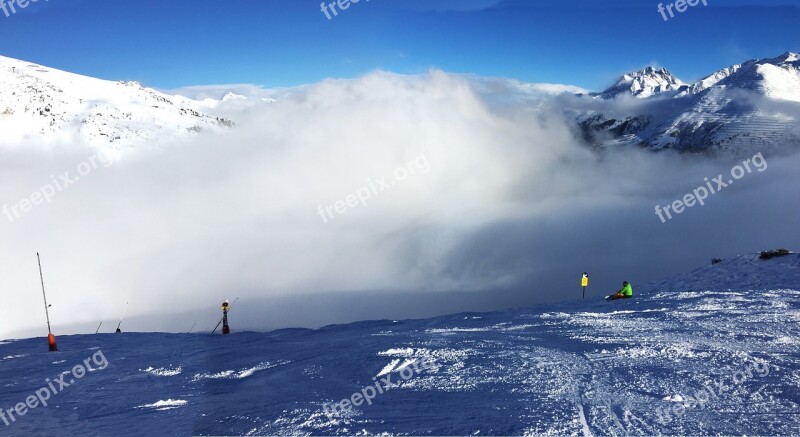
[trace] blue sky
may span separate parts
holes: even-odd
[[[320,0],[39,0],[7,18],[0,10],[0,54],[92,76],[117,80],[137,80],[148,86],[167,88],[196,85],[251,83],[273,88],[315,82],[326,77],[355,77],[379,68],[401,73],[419,73],[435,67],[448,71],[514,78],[531,82],[565,83],[593,89],[605,88],[620,74],[652,64],[667,67],[685,81],[696,79],[720,68],[752,58],[776,56],[787,51],[800,51],[800,0],[708,0],[665,22],[657,9],[658,2],[649,0],[527,0],[362,0],[329,21],[320,9]]]

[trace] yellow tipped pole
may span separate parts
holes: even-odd
[[[223,317],[218,323],[212,331],[212,335],[216,332],[220,325],[223,324],[223,335],[227,335],[231,333],[227,323],[227,313],[234,304],[240,299],[236,298],[232,304],[227,304],[227,299],[223,304],[222,311],[223,309]]]
[[[582,275],[581,281],[581,285],[583,289],[583,299],[585,299],[586,292],[586,288],[588,287],[589,282],[589,278],[588,273],[584,272]]]

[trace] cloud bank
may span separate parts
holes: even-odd
[[[540,90],[522,93],[517,85],[477,87],[471,78],[434,71],[415,77],[376,72],[355,80],[329,80],[278,95],[278,101],[223,107],[221,115],[237,120],[237,127],[224,135],[199,137],[190,143],[147,146],[115,157],[112,165],[99,167],[17,220],[0,220],[0,288],[11,305],[4,305],[0,337],[42,334],[44,322],[35,253],[42,253],[53,320],[59,333],[92,332],[102,319],[110,329],[129,300],[127,330],[187,330],[197,321],[198,331],[214,325],[222,299],[242,298],[233,326],[239,329],[269,329],[383,318],[420,317],[459,311],[478,311],[580,297],[580,272],[590,271],[592,297],[615,291],[624,279],[636,285],[707,263],[710,258],[775,247],[798,246],[798,156],[767,157],[769,169],[750,176],[663,225],[654,213],[655,204],[664,205],[738,163],[724,158],[711,159],[627,149],[594,152],[579,142],[563,106],[582,101]],[[14,204],[99,152],[88,147],[27,145],[0,148],[0,203]],[[326,223],[318,208],[334,207],[362,188],[389,182],[392,189],[373,189],[368,202],[349,206]],[[429,170],[398,178],[396,172],[423,157]]]

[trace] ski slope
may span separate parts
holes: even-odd
[[[233,335],[227,337],[202,334],[112,334],[59,337],[59,353],[47,354],[44,338],[0,343],[0,408],[9,409],[50,380],[101,350],[109,366],[92,372],[54,396],[48,406],[35,409],[0,431],[4,435],[368,435],[375,434],[398,435],[797,435],[800,431],[800,256],[793,254],[762,262],[756,255],[739,257],[652,284],[634,287],[634,300],[606,302],[596,293],[583,301],[481,314],[461,314],[424,320],[363,322],[314,330],[290,329],[267,333],[235,333],[236,320],[232,318]],[[325,410],[323,403],[341,401],[375,382],[378,375],[398,385],[353,410]]]

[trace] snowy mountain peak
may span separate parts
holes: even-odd
[[[737,64],[723,69],[722,69],[704,78],[688,87],[677,94],[676,97],[685,97],[683,96],[698,94],[714,86],[736,73],[742,66],[742,64]]]
[[[722,69],[690,85],[683,82],[673,75],[665,68],[648,67],[637,72],[627,74],[611,87],[603,92],[595,95],[607,99],[612,99],[622,94],[642,98],[646,98],[673,92],[676,98],[699,94],[718,85],[728,88],[747,89],[772,98],[785,100],[800,101],[800,54],[789,51],[777,57],[769,59],[756,59]]]
[[[227,102],[233,100],[247,100],[247,97],[233,92],[227,92],[223,97],[220,102]]]
[[[774,58],[751,60],[722,69],[690,85],[684,84],[664,69],[647,68],[639,72],[626,75],[612,87],[594,97],[612,100],[619,95],[630,95],[643,99],[651,97],[672,97],[655,100],[641,112],[626,109],[620,113],[611,108],[606,112],[591,111],[578,115],[577,121],[587,139],[595,145],[612,146],[623,144],[639,145],[658,150],[668,149],[691,152],[728,150],[738,154],[746,154],[755,151],[789,149],[799,146],[800,140],[793,111],[768,111],[760,108],[771,106],[770,101],[800,103],[800,55],[792,51]]]
[[[615,85],[600,94],[600,96],[607,99],[614,98],[622,94],[628,94],[638,98],[646,98],[670,92],[677,92],[688,86],[665,68],[658,69],[651,66],[642,70],[624,75]]]
[[[773,99],[800,102],[800,55],[792,52],[788,52],[775,58],[748,61],[718,83],[726,87],[744,89]]]
[[[791,52],[787,52],[782,55],[774,59],[777,63],[785,64],[786,63],[795,63],[799,61],[800,61],[800,54]]]

